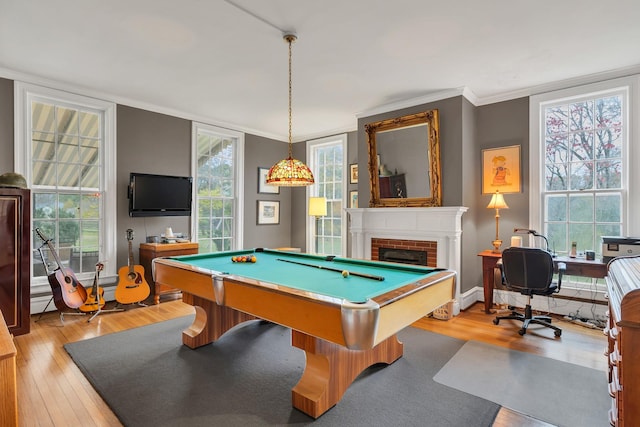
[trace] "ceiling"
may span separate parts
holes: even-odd
[[[286,141],[288,137],[288,48],[282,37],[284,31],[293,31],[299,36],[293,47],[293,140],[298,141],[357,129],[356,117],[462,93],[477,106],[603,78],[640,72],[640,25],[638,21],[640,3],[636,0],[578,0],[519,2],[511,0],[465,1],[395,0],[107,0],[26,0],[0,0],[0,77],[47,85],[125,104]]]

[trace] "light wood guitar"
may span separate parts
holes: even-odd
[[[103,263],[96,263],[96,271],[93,284],[91,288],[87,292],[87,298],[85,302],[79,309],[80,311],[85,312],[95,312],[103,308],[105,304],[105,301],[103,297],[104,293],[104,289],[98,285],[100,272],[104,267]]]
[[[51,287],[55,306],[58,310],[63,311],[67,308],[77,308],[83,305],[87,296],[86,290],[76,277],[74,273],[71,269],[64,266],[51,242],[51,239],[48,239],[39,228],[34,229],[39,238],[45,242],[54,258],[58,268],[52,273],[47,275]],[[44,263],[44,257],[41,251],[41,255]]]
[[[128,266],[120,268],[118,273],[119,277],[119,281],[115,291],[115,298],[118,303],[125,304],[139,303],[145,300],[150,295],[150,287],[144,277],[145,271],[143,266],[139,265],[134,265],[132,247],[133,233],[133,229],[127,229],[128,248],[129,252],[128,261]]]

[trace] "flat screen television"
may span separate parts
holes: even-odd
[[[191,216],[192,194],[192,177],[147,174],[143,173],[130,173],[129,194],[129,217],[179,216]]]

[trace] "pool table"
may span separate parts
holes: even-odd
[[[183,345],[194,348],[211,343],[234,326],[249,320],[262,319],[292,328],[292,345],[306,352],[306,366],[301,378],[292,391],[292,406],[316,419],[336,404],[353,381],[366,368],[377,363],[391,364],[403,355],[403,346],[395,334],[454,298],[456,273],[446,269],[261,249],[253,249],[153,259],[154,282],[182,290],[183,301],[195,306],[196,316],[192,325],[183,332]],[[233,262],[234,257],[249,257],[248,262]]]

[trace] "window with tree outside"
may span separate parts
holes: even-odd
[[[551,248],[561,254],[567,254],[575,241],[579,252],[595,250],[599,255],[602,251],[601,236],[620,236],[623,228],[624,190],[623,186],[625,145],[627,128],[624,93],[606,93],[573,101],[548,104],[544,106],[544,186],[542,190],[544,227]]]

